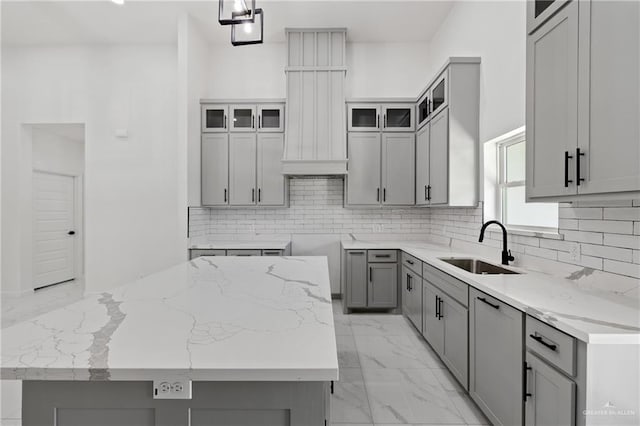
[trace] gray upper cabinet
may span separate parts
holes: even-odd
[[[346,203],[350,205],[379,205],[381,198],[381,158],[380,154],[381,146],[381,135],[378,133],[349,133],[348,138],[348,156],[349,160],[348,169],[348,174],[346,178]]]
[[[352,250],[346,252],[346,281],[345,285],[346,295],[346,304],[347,308],[363,308],[367,306],[367,289],[368,285],[367,268],[367,259],[366,250]]]
[[[548,365],[532,353],[527,352],[525,369],[525,389],[526,394],[525,411],[525,425],[530,426],[574,426],[575,422],[576,388],[575,383]]]
[[[231,132],[254,132],[256,129],[256,105],[241,104],[237,105],[229,105],[230,124],[229,126]]]
[[[287,181],[282,173],[281,163],[284,150],[284,103],[276,101],[249,103],[245,101],[231,104],[227,101],[201,100],[202,113],[201,182],[203,206],[259,206],[272,207],[287,206]]]
[[[348,132],[357,131],[355,132],[367,131],[378,132],[380,129],[380,105],[372,104],[348,104]]]
[[[226,105],[201,105],[201,130],[203,133],[220,132],[227,132],[228,128],[228,109]]]
[[[579,194],[601,194],[640,191],[640,1],[623,1],[607,2],[594,0],[580,3],[579,60],[578,147],[582,155],[575,158],[576,166],[580,164],[580,176],[575,176]],[[585,180],[579,183],[578,178]]]
[[[494,425],[502,425],[515,426],[523,423],[523,324],[523,313],[498,300],[471,287],[469,294],[469,392],[472,398]]]
[[[533,32],[543,23],[571,0],[527,0],[527,31],[529,35]]]
[[[430,157],[429,153],[430,143],[430,123],[428,123],[416,133],[416,172],[415,197],[416,205],[428,205],[429,201],[430,183],[429,179],[430,169]]]
[[[432,119],[430,123],[429,154],[429,181],[428,202],[433,205],[445,205],[448,203],[449,187],[449,121],[448,110],[445,109]]]
[[[634,198],[640,190],[640,98],[640,8],[639,2],[574,0],[569,2],[558,2],[555,13],[538,26],[527,38],[527,199],[537,201],[552,201],[583,198]],[[625,49],[611,48],[624,45]]]
[[[280,162],[282,158],[284,146],[284,135],[281,133],[258,133],[257,138],[257,204],[267,206],[281,206],[285,205],[285,197],[286,185],[285,178],[281,171],[281,167]]]
[[[478,205],[479,183],[479,112],[480,62],[479,58],[450,58],[419,97],[416,109],[418,116],[418,128],[416,144],[416,184],[415,193],[416,205],[453,206],[457,207],[474,206]]]
[[[415,143],[413,134],[398,133],[396,134],[382,134],[382,203],[386,205],[413,205],[415,202]]]
[[[397,284],[398,268],[396,263],[369,263],[369,270],[368,301],[368,307],[375,308],[395,308],[397,305]]]
[[[256,134],[244,133],[232,134],[229,138],[229,193],[230,205],[239,206],[254,205],[257,199],[256,182]]]
[[[284,132],[284,106],[281,104],[264,104],[257,106],[258,123],[257,128],[258,132],[276,132],[280,133]]]
[[[228,171],[229,159],[229,148],[228,143],[229,135],[226,133],[218,134],[202,134],[201,157],[201,191],[202,205],[209,206],[224,205],[228,204],[228,185],[229,175]]]
[[[406,131],[407,132],[413,132],[415,129],[415,108],[414,104],[386,104],[381,106],[382,114],[382,128],[385,131],[400,132]]]
[[[573,1],[527,39],[527,162],[526,190],[528,198],[547,196],[562,196],[576,193],[575,178],[575,153],[577,144],[578,82],[578,1]]]

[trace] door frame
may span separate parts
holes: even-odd
[[[73,184],[74,204],[73,208],[74,216],[73,220],[74,224],[73,228],[76,233],[73,253],[74,259],[74,276],[73,280],[77,281],[84,280],[84,270],[85,261],[84,250],[85,244],[84,229],[85,225],[84,216],[84,174],[78,175],[54,172],[33,167],[32,176],[37,173],[47,175],[68,177],[72,178]],[[33,266],[35,253],[35,246],[34,242],[35,236],[35,230],[33,227],[35,220],[34,213],[35,207],[32,200],[31,207],[32,245],[30,262]],[[31,286],[33,291],[61,283],[53,283],[43,286],[35,287],[33,276]],[[32,185],[31,198],[33,201],[34,191],[33,184]]]

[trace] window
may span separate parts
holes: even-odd
[[[498,194],[499,214],[503,223],[511,229],[524,229],[538,231],[557,231],[558,225],[558,203],[525,203],[525,188],[526,146],[524,130],[497,143],[498,155]]]

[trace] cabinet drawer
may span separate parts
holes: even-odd
[[[468,299],[469,285],[453,277],[426,263],[423,263],[422,272],[423,278],[431,283],[466,307],[468,306]]]
[[[227,255],[225,250],[212,249],[190,249],[190,259],[194,259],[203,256],[223,256]]]
[[[262,250],[262,256],[284,256],[284,250]]]
[[[230,256],[261,256],[261,250],[257,249],[258,250],[250,249],[230,249],[232,250],[227,250],[227,255]]]
[[[422,275],[422,262],[418,259],[404,252],[402,254],[402,264],[420,276]]]
[[[368,250],[368,262],[397,262],[397,250]]]
[[[541,357],[570,375],[575,377],[576,342],[574,338],[530,316],[526,316],[526,346]]]

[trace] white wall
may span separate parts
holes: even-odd
[[[430,67],[429,78],[442,66],[449,56],[478,56],[482,57],[481,70],[480,111],[480,141],[484,142],[525,125],[526,23],[526,1],[500,1],[496,2],[474,1],[456,2],[448,16],[429,44]]]
[[[3,46],[2,57],[2,291],[17,293],[30,288],[31,283],[24,281],[19,268],[21,239],[18,224],[21,218],[19,203],[20,161],[24,151],[22,141],[25,123],[86,123],[86,277],[87,291],[97,291],[126,282],[176,263],[185,256],[179,238],[184,231],[179,229],[177,161],[179,150],[177,142],[177,55],[175,46],[152,46],[33,47],[20,48]],[[129,139],[121,140],[114,136],[115,129],[129,129]]]

